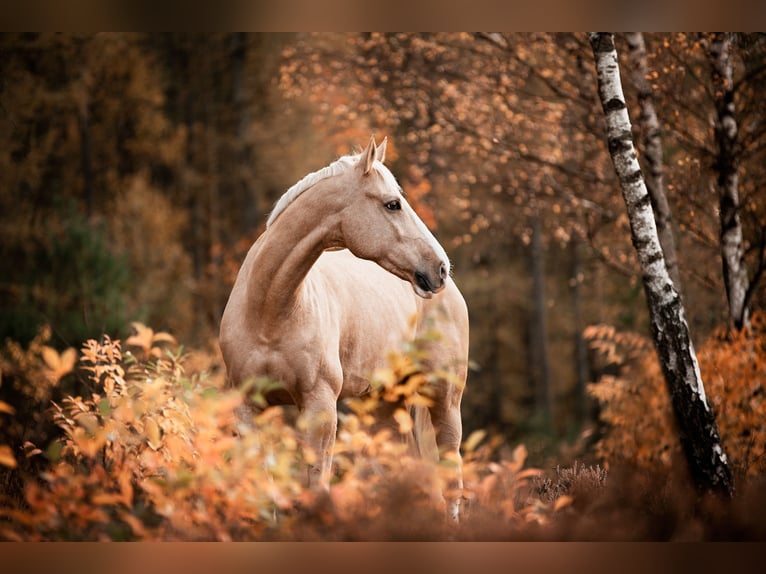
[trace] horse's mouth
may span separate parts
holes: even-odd
[[[423,273],[417,270],[414,274],[414,280],[412,283],[415,293],[422,298],[429,299],[436,293],[442,290],[444,286],[444,283],[438,286],[434,286],[427,276]]]
[[[429,299],[433,297],[433,292],[424,290],[418,286],[413,284],[413,288],[416,294],[420,297],[425,299]]]

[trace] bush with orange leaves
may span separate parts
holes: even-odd
[[[264,380],[243,389],[225,389],[214,368],[187,373],[183,363],[206,364],[204,359],[179,353],[171,336],[135,323],[134,334],[123,343],[104,336],[100,342],[89,340],[80,351],[79,371],[90,391],[82,396],[65,396],[48,410],[61,435],[50,447],[29,445],[26,455],[46,460],[39,476],[26,476],[22,501],[5,499],[0,506],[0,540],[279,540],[438,539],[458,537],[457,527],[446,520],[440,493],[455,469],[449,462],[440,464],[408,455],[406,437],[413,425],[409,407],[426,402],[428,377],[419,372],[424,346],[416,344],[401,354],[392,354],[390,368],[377,372],[371,396],[351,402],[348,412],[341,414],[334,459],[335,475],[328,494],[304,489],[305,463],[296,427],[288,423],[283,408],[269,407],[255,415],[243,408],[243,396],[249,392],[257,402]],[[542,501],[532,481],[541,471],[525,468],[526,450],[521,445],[505,460],[496,456],[501,439],[487,440],[480,430],[465,441],[463,526],[491,518],[500,529],[545,524],[572,501],[567,496]],[[392,415],[391,424],[379,426],[375,418],[383,410]],[[0,465],[13,465],[13,453],[3,450]],[[10,405],[3,405],[4,416],[12,416]],[[213,367],[220,359],[215,355],[206,362]]]
[[[668,467],[681,456],[680,446],[666,385],[651,341],[636,334],[620,333],[610,326],[595,326],[585,332],[593,347],[609,363],[620,368],[619,375],[605,375],[589,387],[590,394],[598,401],[603,432],[596,446],[597,454],[607,462],[628,462],[647,469]],[[725,327],[719,328],[696,352],[708,400],[714,410],[722,441],[733,471],[741,478],[751,478],[763,475],[766,468],[766,396],[764,389],[766,378],[766,315],[757,312],[752,318],[751,328],[740,332],[733,332]]]

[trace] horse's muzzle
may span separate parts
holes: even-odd
[[[443,263],[440,266],[438,279],[434,280],[424,273],[420,271],[416,271],[414,275],[415,279],[415,283],[419,290],[430,295],[430,294],[439,292],[444,287],[447,275],[446,267]]]

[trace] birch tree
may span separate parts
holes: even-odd
[[[633,243],[642,272],[643,284],[648,306],[654,343],[668,388],[683,449],[691,476],[700,490],[733,495],[733,481],[714,416],[706,397],[704,387],[685,316],[682,301],[668,273],[658,235],[649,194],[639,166],[632,139],[630,122],[620,80],[620,74],[613,33],[590,33],[589,37],[596,66],[599,96],[605,116],[608,146],[627,209]]]
[[[664,168],[661,129],[653,101],[651,84],[648,80],[649,70],[643,33],[626,33],[632,80],[638,92],[638,101],[640,110],[639,123],[643,146],[643,154],[647,167],[646,186],[650,197],[659,239],[663,251],[668,272],[678,292],[681,293],[681,287],[675,243],[672,226],[672,216],[664,187]]]
[[[711,68],[711,75],[716,112],[715,127],[715,163],[714,168],[717,173],[717,188],[719,200],[720,240],[723,276],[728,304],[730,321],[737,330],[749,325],[749,312],[747,303],[748,275],[744,259],[743,234],[740,213],[740,204],[738,187],[739,175],[737,140],[738,127],[734,101],[734,85],[732,76],[731,43],[726,33],[716,33],[710,37],[707,47],[707,52]]]

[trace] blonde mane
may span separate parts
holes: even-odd
[[[361,154],[343,156],[327,166],[305,176],[286,191],[277,202],[268,219],[266,225],[267,229],[271,226],[278,216],[301,194],[322,180],[339,175],[357,163],[361,159]],[[402,190],[395,178],[385,165],[376,159],[373,165],[375,170],[381,174],[388,185],[403,194]]]
[[[281,197],[276,204],[267,221],[266,226],[268,229],[274,221],[298,196],[321,180],[338,175],[342,173],[359,159],[359,155],[347,155],[341,157],[324,168],[308,174],[287,190]]]

